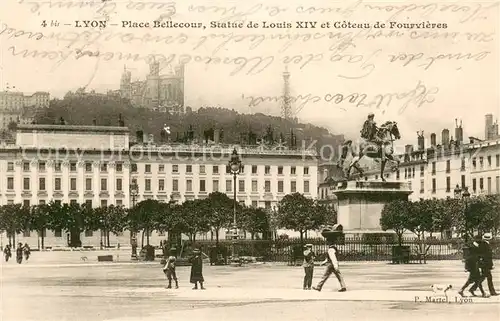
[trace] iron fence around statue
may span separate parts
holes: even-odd
[[[235,243],[236,251],[240,257],[247,257],[264,262],[279,262],[294,265],[302,264],[304,244],[313,244],[313,250],[316,254],[316,261],[321,261],[325,259],[328,247],[324,238],[302,239],[288,238],[290,239],[264,240],[239,240]],[[388,238],[378,239],[345,238],[343,244],[336,245],[339,250],[339,260],[346,261],[391,261],[393,248],[398,245],[397,240]],[[401,245],[410,247],[410,261],[433,260],[462,260],[462,254],[463,242],[458,239],[445,240],[435,239],[418,240],[413,238],[404,238]],[[216,245],[216,241],[196,241],[196,245],[205,253],[211,253]],[[220,240],[218,244],[221,253],[229,253],[233,242],[229,240]],[[493,252],[494,259],[500,259],[500,240],[494,240],[490,242]]]

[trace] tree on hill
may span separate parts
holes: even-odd
[[[107,126],[119,126],[119,115],[122,114],[126,126],[134,133],[141,130],[148,134],[153,134],[156,141],[161,141],[160,135],[166,123],[170,128],[172,139],[185,142],[188,130],[192,125],[195,138],[201,143],[204,139],[206,130],[219,129],[223,131],[223,143],[232,144],[254,144],[256,139],[264,139],[271,129],[275,142],[282,136],[286,140],[285,144],[292,145],[292,132],[299,149],[307,140],[306,147],[316,140],[312,147],[320,151],[322,146],[326,145],[333,146],[334,151],[343,141],[343,136],[336,136],[329,133],[327,129],[307,124],[298,124],[291,120],[260,114],[240,114],[233,110],[221,108],[200,108],[192,113],[176,114],[163,113],[143,108],[135,108],[126,100],[119,101],[111,98],[107,100],[101,97],[69,95],[65,98],[51,100],[49,108],[39,109],[36,113],[34,119],[37,124],[56,124],[61,117],[69,124],[76,125],[92,125],[95,117],[98,125]],[[328,158],[332,150],[328,148],[323,156]]]

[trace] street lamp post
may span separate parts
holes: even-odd
[[[137,236],[135,230],[131,229],[130,234],[130,240],[132,249],[131,258],[131,259],[136,260],[137,258]],[[137,184],[134,180],[130,186],[130,195],[132,199],[132,208],[134,208],[136,204],[136,198],[138,195],[138,186]]]
[[[237,219],[236,214],[237,216],[237,207],[236,190],[237,186],[236,181],[237,175],[241,173],[242,166],[243,166],[238,154],[238,153],[235,147],[230,158],[228,165],[233,176],[233,232],[232,239],[233,237],[232,252],[232,264],[239,264],[239,260],[236,256],[236,241],[238,238]]]
[[[458,184],[457,184],[454,190],[454,195],[456,199],[462,199],[464,202],[465,207],[464,208],[464,241],[467,243],[469,240],[469,232],[468,211],[468,200],[470,196],[470,194],[468,191],[468,187],[460,188]]]

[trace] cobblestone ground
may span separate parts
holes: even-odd
[[[239,267],[214,267],[204,265],[207,291],[193,291],[189,282],[189,267],[178,267],[180,290],[167,290],[159,262],[149,263],[133,263],[125,262],[129,252],[121,252],[119,262],[107,263],[96,263],[97,252],[80,253],[76,252],[35,253],[29,261],[19,265],[12,261],[0,265],[1,289],[0,296],[1,321],[108,320],[118,321],[195,320],[383,320],[442,320],[449,317],[455,320],[469,320],[483,317],[497,320],[500,316],[500,297],[482,298],[469,298],[461,302],[455,292],[450,295],[447,302],[425,302],[429,299],[445,299],[431,292],[430,285],[435,283],[450,284],[456,289],[462,285],[466,278],[461,261],[431,261],[424,265],[393,265],[382,262],[342,262],[341,266],[349,292],[337,293],[338,283],[334,278],[327,282],[322,292],[301,290],[303,273],[302,268],[268,264]],[[323,271],[322,267],[316,267],[313,283],[317,283]],[[500,288],[500,273],[494,269],[494,277],[497,287]],[[86,256],[86,261],[81,260],[81,256]]]

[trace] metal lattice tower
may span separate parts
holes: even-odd
[[[288,66],[285,66],[285,70],[283,73],[284,89],[283,94],[283,98],[281,108],[281,116],[286,119],[292,119],[294,116],[292,109],[291,103],[290,90],[290,85],[289,81],[290,77],[290,73],[288,71]]]

